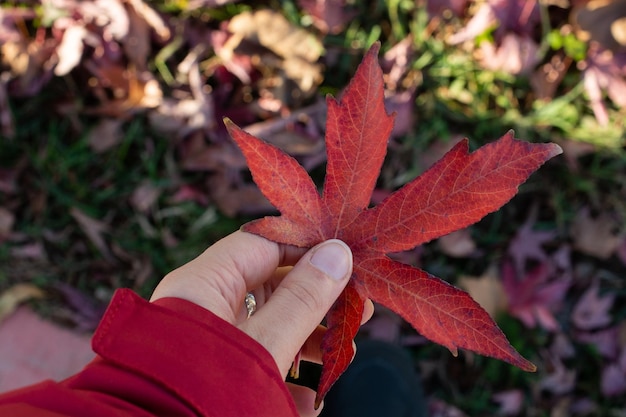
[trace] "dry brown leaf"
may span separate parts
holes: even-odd
[[[310,94],[321,81],[321,66],[317,63],[323,51],[323,44],[309,32],[290,23],[282,14],[269,10],[260,10],[253,12],[244,12],[232,18],[227,29],[234,35],[216,52],[225,61],[231,61],[235,50],[241,45],[244,40],[261,45],[282,58],[282,62],[275,62],[269,54],[263,55],[265,65],[282,69],[288,78],[296,82],[301,91],[305,94]]]
[[[209,181],[210,194],[220,211],[230,217],[234,217],[238,215],[257,215],[270,212],[274,209],[268,201],[254,184],[230,185],[223,176],[214,175]]]
[[[323,50],[321,42],[308,32],[292,24],[281,14],[271,10],[264,9],[253,12],[244,12],[232,18],[227,29],[234,34],[238,34],[256,42],[284,58],[297,56],[309,62],[317,62]]]
[[[0,322],[10,315],[21,303],[28,300],[38,298],[43,298],[45,294],[41,289],[32,284],[21,283],[13,286],[8,289],[1,294],[0,295]]]
[[[498,270],[495,265],[491,265],[482,276],[478,277],[463,276],[459,278],[458,284],[470,294],[473,299],[477,302],[488,312],[491,317],[495,317],[500,311],[506,311],[507,305],[507,298],[501,280],[499,279]]]
[[[161,194],[161,190],[152,183],[148,181],[145,181],[137,187],[133,192],[130,198],[130,203],[136,210],[140,212],[145,213],[151,208]]]
[[[87,215],[77,208],[73,207],[70,212],[71,216],[77,221],[82,230],[91,242],[99,251],[105,259],[112,259],[111,253],[102,235],[109,230],[109,226],[106,224]]]
[[[145,20],[148,25],[152,28],[157,36],[159,41],[165,41],[169,39],[171,35],[171,31],[159,14],[145,2],[141,0],[126,0],[133,8],[136,13]]]
[[[121,142],[123,138],[123,133],[121,129],[124,120],[117,118],[101,118],[95,126],[90,131],[88,135],[88,143],[91,149],[96,153],[102,153],[112,148]]]

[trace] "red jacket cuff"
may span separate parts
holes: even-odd
[[[297,416],[297,412],[291,396],[272,357],[260,344],[238,329],[205,309],[183,299],[165,298],[150,304],[129,290],[122,289],[117,291],[93,338],[93,350],[103,358],[118,366],[151,379],[174,393],[203,415],[235,416],[248,415],[275,417],[280,416]]]

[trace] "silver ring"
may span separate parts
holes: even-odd
[[[251,293],[247,293],[244,300],[244,304],[247,311],[247,319],[248,319],[255,313],[257,306],[256,300],[253,294]]]

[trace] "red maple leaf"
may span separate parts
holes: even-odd
[[[468,140],[461,141],[430,169],[388,197],[376,207],[367,208],[385,155],[388,138],[393,126],[394,115],[388,115],[384,106],[383,76],[377,58],[379,43],[370,49],[340,100],[329,97],[326,133],[327,171],[322,196],[303,167],[294,159],[275,147],[241,130],[229,120],[224,120],[231,135],[243,152],[255,182],[282,215],[255,220],[243,226],[244,230],[280,243],[309,247],[331,238],[341,239],[352,248],[354,260],[353,275],[348,285],[326,317],[328,329],[322,343],[323,367],[316,400],[318,405],[334,382],[348,366],[353,356],[352,342],[359,328],[365,299],[369,298],[397,312],[425,337],[448,348],[455,356],[459,347],[506,361],[527,371],[533,371],[537,368],[517,352],[491,318],[468,294],[421,270],[387,258],[386,253],[407,250],[478,221],[487,214],[498,209],[515,195],[520,184],[543,163],[562,151],[556,144],[536,144],[515,140],[512,132],[472,153],[468,153]]]

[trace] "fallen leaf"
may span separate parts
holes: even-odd
[[[626,369],[624,369],[617,363],[607,365],[602,371],[601,382],[601,390],[603,395],[607,397],[623,396],[626,392]]]
[[[400,338],[402,320],[399,316],[382,306],[375,306],[375,312],[372,318],[362,326],[361,331],[365,331],[369,339],[385,341],[389,343],[397,344]]]
[[[130,204],[138,211],[142,213],[146,213],[152,207],[159,197],[162,190],[149,181],[144,181],[134,190],[130,198]]]
[[[621,52],[617,54],[603,48],[597,44],[592,43],[587,51],[584,63],[584,68],[582,72],[583,83],[596,119],[601,126],[605,126],[609,124],[610,120],[604,99],[604,90],[616,106],[621,107],[626,106],[626,68],[623,63],[626,58],[626,52]]]
[[[102,153],[116,146],[123,140],[124,134],[122,130],[123,120],[119,118],[101,118],[90,130],[88,134],[87,140],[90,147],[95,153]]]
[[[494,71],[500,71],[516,75],[530,73],[535,67],[538,62],[538,56],[539,46],[532,38],[524,36],[520,36],[514,33],[506,33],[499,45],[489,42],[482,42],[480,45],[480,62],[484,68]]]
[[[524,402],[524,394],[522,390],[518,389],[512,389],[514,390],[503,391],[495,393],[492,398],[495,402],[499,404],[498,415],[513,416],[519,415],[522,409]]]
[[[467,414],[463,413],[460,409],[452,405],[446,403],[442,400],[436,399],[432,399],[428,405],[428,415],[431,417],[467,417]]]
[[[474,300],[494,319],[499,312],[507,310],[507,297],[497,271],[497,267],[492,265],[481,277],[471,277],[461,276],[458,280],[458,284],[461,288],[465,289]]]
[[[253,184],[239,183],[230,183],[222,176],[215,175],[208,179],[210,197],[215,203],[220,211],[228,216],[233,217],[237,215],[258,215],[272,210],[272,207],[265,196]]]
[[[576,370],[569,369],[557,358],[552,358],[551,363],[552,368],[551,372],[540,381],[539,386],[542,390],[549,392],[555,395],[563,395],[572,391],[576,384],[577,374]]]
[[[109,226],[106,224],[87,215],[75,206],[70,211],[71,216],[76,220],[82,230],[90,241],[98,250],[104,258],[108,260],[112,259],[112,256],[108,247],[102,235],[103,233],[108,232]]]
[[[568,359],[573,358],[576,354],[575,348],[572,343],[568,337],[565,333],[557,333],[553,339],[552,343],[549,349],[551,354],[558,358],[563,359]]]
[[[462,258],[470,256],[476,252],[476,244],[471,235],[471,231],[468,227],[451,233],[440,238],[437,243],[440,250],[445,254],[454,257]]]
[[[87,30],[82,26],[78,26],[74,25],[67,28],[64,33],[62,40],[56,51],[59,60],[54,69],[55,76],[62,76],[66,75],[79,64],[82,57],[84,46],[83,40],[87,35]]]
[[[572,321],[577,328],[584,330],[590,330],[600,328],[606,326],[611,323],[612,318],[610,314],[615,298],[615,294],[608,293],[601,297],[599,293],[599,285],[597,279],[585,292],[574,307],[572,314]]]
[[[1,243],[8,238],[13,229],[13,226],[15,222],[15,215],[11,211],[4,207],[0,206],[0,243]]]
[[[12,313],[23,302],[33,299],[43,298],[45,294],[40,288],[32,284],[24,283],[20,283],[9,288],[0,294],[0,322]]]
[[[598,42],[608,49],[614,52],[622,52],[626,51],[626,1],[622,0],[612,0],[610,1],[599,1],[577,2],[572,12],[572,20],[578,25],[577,36],[581,39],[587,41],[592,40]]]
[[[571,228],[571,234],[574,241],[574,248],[580,251],[602,259],[608,259],[617,249],[621,243],[623,238],[619,232],[619,224],[608,212],[601,212],[596,217],[592,217],[590,207],[583,207],[577,214]]]
[[[340,33],[349,22],[355,17],[356,13],[351,12],[347,4],[346,0],[298,0],[299,6],[308,14],[313,18],[313,23],[322,33],[327,34],[327,33],[336,34]]]
[[[517,231],[510,243],[507,252],[514,264],[516,273],[522,277],[526,272],[526,267],[529,260],[543,262],[547,260],[548,256],[543,247],[544,244],[554,239],[556,235],[556,231],[552,230],[546,231],[538,231],[534,229],[538,214],[538,206],[534,203],[530,209],[527,219]]]
[[[62,295],[65,301],[72,310],[68,316],[77,326],[77,330],[93,332],[98,325],[106,309],[106,305],[96,300],[79,290],[66,283],[58,282],[54,286]]]
[[[321,69],[318,61],[324,49],[322,43],[307,31],[292,24],[281,14],[271,10],[264,9],[253,12],[243,12],[233,17],[228,25],[228,29],[233,35],[223,47],[221,52],[216,51],[224,60],[229,60],[232,55],[244,39],[263,46],[282,58],[282,61],[271,65],[284,71],[286,76],[297,84],[301,92],[305,95],[310,95],[322,80]],[[262,55],[267,64],[272,59],[270,55]]]
[[[618,355],[619,350],[618,333],[618,329],[614,327],[593,331],[580,331],[575,333],[575,338],[577,342],[593,345],[599,354],[606,358],[613,359]]]
[[[148,59],[153,39],[152,34],[154,34],[157,41],[164,42],[170,39],[171,35],[171,31],[159,14],[145,2],[141,0],[125,0],[130,7],[128,11],[128,32],[123,39],[123,45],[127,56],[132,63],[134,63],[137,70],[142,71],[147,70]]]
[[[549,331],[557,331],[560,327],[558,322],[554,316],[554,312],[558,311],[567,291],[572,283],[568,276],[554,276],[552,265],[546,262],[540,264],[520,278],[510,262],[504,262],[501,272],[504,287],[508,300],[508,309],[509,313],[520,320],[529,328],[533,328],[539,325]]]
[[[514,74],[524,73],[534,68],[538,59],[538,46],[534,40],[534,30],[540,18],[538,1],[514,0],[489,0],[481,3],[475,14],[469,21],[466,26],[449,37],[448,42],[453,45],[472,40],[494,28],[493,33],[494,42],[484,40],[478,43],[479,53],[479,60],[484,67],[493,70],[505,71]]]
[[[535,144],[514,140],[512,132],[470,154],[467,140],[460,142],[429,170],[388,197],[380,204],[368,210],[370,200],[385,154],[394,116],[388,115],[384,107],[383,76],[376,57],[381,44],[376,43],[367,54],[340,100],[329,97],[326,133],[327,163],[325,184],[321,196],[311,178],[298,162],[277,148],[243,131],[229,120],[225,120],[228,130],[246,158],[254,180],[267,198],[282,214],[278,217],[267,217],[245,224],[243,229],[280,243],[309,247],[330,238],[342,239],[351,247],[355,259],[352,279],[327,316],[328,328],[322,343],[323,366],[316,402],[317,407],[330,387],[347,367],[353,355],[353,339],[358,329],[365,299],[369,298],[397,312],[425,337],[448,348],[455,356],[459,347],[504,360],[528,371],[534,371],[536,367],[516,352],[490,317],[468,294],[421,270],[390,259],[385,254],[407,250],[453,231],[469,226],[500,207],[514,196],[519,185],[544,162],[562,151],[556,144]]]

